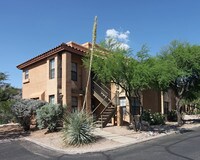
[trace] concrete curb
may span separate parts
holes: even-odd
[[[122,147],[126,147],[134,144],[138,144],[140,143],[149,141],[166,136],[168,136],[174,134],[180,134],[182,130],[187,130],[184,128],[180,128],[180,129],[167,132],[168,133],[163,133],[153,136],[148,137],[143,139],[135,139],[130,137],[126,137],[131,139],[134,141],[129,141],[126,143],[121,143],[119,141],[115,141],[114,139],[110,138],[102,137],[119,143],[120,143],[118,146],[110,146],[106,148],[106,146],[102,149],[98,149],[90,151],[86,150],[78,151],[67,151],[67,147],[66,149],[59,149],[55,147],[49,146],[45,144],[32,139],[27,137],[21,138],[23,139],[30,142],[34,143],[47,149],[52,150],[65,154],[69,154],[71,155],[76,154],[93,153],[98,152],[109,151],[121,148]],[[200,126],[193,126],[195,127],[187,128],[188,129],[192,129],[199,128]]]
[[[52,150],[66,154],[71,154],[69,155],[77,154],[92,153],[99,152],[108,151],[121,148],[122,147],[130,146],[131,145],[140,143],[145,142],[158,138],[169,135],[177,133],[175,132],[176,131],[165,134],[160,134],[146,138],[139,140],[138,139],[134,141],[130,141],[129,143],[122,143],[117,146],[116,148],[116,146],[112,147],[113,146],[109,147],[106,148],[106,145],[104,149],[98,149],[98,148],[94,151],[78,151],[80,152],[74,151],[67,151],[67,147],[66,149],[59,149],[55,147],[49,146],[40,142],[37,141],[27,137],[22,138],[25,140],[36,144],[47,149]],[[113,141],[114,141],[116,140],[111,140]],[[112,139],[108,139],[110,140]]]

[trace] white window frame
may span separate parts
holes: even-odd
[[[53,58],[49,60],[49,79],[54,79],[55,77],[55,58]]]
[[[126,111],[126,97],[119,97],[119,106],[122,107],[123,112],[124,116],[127,112]]]
[[[24,73],[24,78],[25,80],[29,79],[29,70],[25,70]]]

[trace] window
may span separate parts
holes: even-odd
[[[28,79],[29,77],[29,70],[25,70],[25,77],[23,78]]]
[[[50,79],[54,79],[55,77],[55,59],[53,58],[54,59],[50,59],[49,66],[49,77]]]
[[[121,107],[126,106],[126,98],[125,97],[121,97],[119,99],[120,101],[120,105]]]
[[[73,112],[77,111],[78,105],[78,97],[73,96],[72,99],[72,110]]]
[[[59,70],[59,76],[58,74],[59,78],[62,78],[62,56],[60,54],[59,59],[59,66],[58,64]]]
[[[73,81],[77,81],[77,63],[72,63],[71,66],[71,78]]]
[[[169,108],[169,102],[166,102],[165,100],[164,105],[164,114],[168,114]]]
[[[54,104],[55,102],[55,96],[54,95],[50,95],[49,98],[49,103]]]
[[[126,113],[126,97],[119,97],[120,108],[121,106],[123,110],[123,112],[124,116]]]

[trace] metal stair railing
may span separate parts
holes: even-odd
[[[93,110],[92,114],[94,114],[96,111],[100,106],[102,103],[104,106],[104,107],[100,114],[96,117],[96,119],[100,119],[98,118],[101,117],[101,123],[104,123],[102,119],[102,115],[105,110],[110,106],[112,106],[116,107],[116,102],[115,104],[117,96],[116,94],[112,99],[110,98],[111,94],[111,90],[105,85],[102,83],[98,83],[94,81],[93,82],[93,92],[97,92],[96,93],[101,99],[101,100],[99,99],[100,102],[98,106]],[[110,114],[114,114],[113,113],[115,109],[113,109],[113,112]],[[108,104],[103,103],[105,102]],[[98,99],[97,96],[96,98]]]
[[[101,83],[101,86],[96,82],[94,80],[93,85],[93,91],[97,93],[103,100],[105,96],[106,97],[110,99],[110,97],[108,96],[110,96],[109,92],[111,91],[107,90],[107,92],[104,86],[103,88]]]
[[[107,109],[110,104],[115,107],[116,107],[116,104],[112,102],[115,101],[117,95],[115,95],[111,100],[108,105],[104,107],[104,108],[100,114],[100,115]]]
[[[110,103],[112,100],[111,101],[110,96],[111,94],[107,92],[111,92],[109,88],[105,87],[101,82],[101,87],[97,82],[93,81],[93,92],[97,92],[95,93],[101,98],[100,103],[93,111],[92,113],[93,113],[98,109],[101,104],[103,104],[103,102],[104,102],[108,103],[106,105],[106,108]],[[104,87],[104,88],[102,87],[103,85]]]
[[[97,118],[98,119],[100,117],[101,126],[102,128],[106,126],[106,125],[109,121],[113,115],[116,110],[116,106],[115,102],[114,105],[112,101],[116,101],[115,100],[117,96],[118,95],[115,95],[107,106],[105,107],[104,108],[101,112]],[[102,119],[104,111],[111,105],[114,106],[113,110],[109,116],[110,117],[106,117],[108,118],[104,121],[103,122],[103,117]]]
[[[93,115],[99,107],[102,103],[102,102],[98,104],[96,108],[95,108],[92,112]],[[105,97],[103,100],[105,100],[107,98]]]

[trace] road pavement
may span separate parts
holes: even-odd
[[[37,145],[27,141],[19,140],[0,142],[0,160],[43,160],[47,159],[58,160],[113,160],[170,160],[200,160],[200,128],[197,129],[187,130],[181,133],[163,137],[145,142],[128,146],[114,150],[107,151],[103,152],[92,153],[69,155],[63,153],[50,150],[41,147]]]

